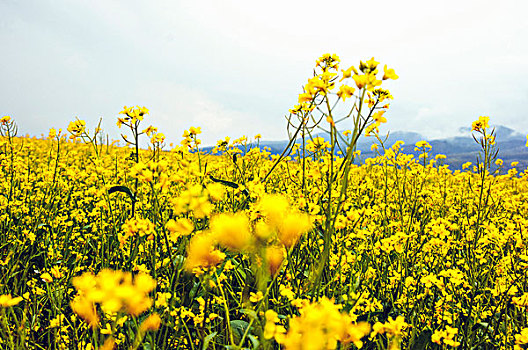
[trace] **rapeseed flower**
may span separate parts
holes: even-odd
[[[222,214],[212,217],[210,227],[211,227],[212,237],[221,245],[233,251],[240,251],[244,250],[250,246],[252,238],[249,228],[249,221],[247,216],[243,213],[237,213],[233,214]]]
[[[225,254],[215,248],[216,242],[211,234],[205,233],[201,233],[193,237],[190,242],[187,250],[188,254],[185,263],[186,269],[190,271],[196,268],[208,268],[216,265],[225,259]]]
[[[95,304],[100,305],[103,312],[108,313],[115,313],[121,311],[136,316],[147,310],[152,305],[152,301],[148,295],[151,290],[155,288],[156,282],[149,276],[141,272],[133,278],[130,273],[105,269],[95,275],[89,271],[80,276],[73,279],[72,282],[79,294],[71,304],[72,308],[75,312],[88,321],[92,327],[97,326],[98,318],[95,308]]]
[[[161,319],[159,315],[160,314],[154,313],[150,315],[141,323],[140,328],[141,332],[151,331],[157,331],[159,328],[161,324]]]
[[[277,341],[289,350],[298,349],[336,349],[338,343],[344,344],[353,343],[356,347],[361,348],[363,344],[362,338],[370,333],[370,326],[366,323],[357,324],[353,322],[348,314],[341,312],[340,307],[327,298],[322,298],[319,302],[307,304],[300,311],[300,316],[291,318],[289,324],[287,333],[284,337],[280,337]],[[270,323],[277,320],[272,318]]]
[[[489,117],[485,116],[480,116],[478,120],[473,122],[472,125],[472,131],[481,131],[488,128],[489,126]]]
[[[23,300],[23,297],[17,297],[13,298],[10,294],[6,294],[4,295],[0,295],[0,306],[5,308],[17,305]]]
[[[385,66],[384,64],[384,74],[382,80],[392,79],[395,80],[399,78],[396,74],[394,70],[395,69],[388,69],[386,64]]]

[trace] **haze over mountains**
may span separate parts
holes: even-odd
[[[432,147],[430,153],[433,157],[438,154],[443,154],[447,156],[444,163],[449,165],[449,169],[454,170],[461,169],[463,163],[470,162],[476,164],[477,159],[480,149],[480,145],[475,142],[471,135],[471,128],[459,128],[460,136],[456,136],[438,139],[428,139],[416,132],[398,131],[392,132],[385,143],[386,147],[390,147],[398,140],[404,141],[403,150],[404,153],[411,153],[418,156],[419,152],[414,151],[415,143],[422,140],[427,140]],[[528,167],[528,149],[526,146],[526,135],[517,132],[510,128],[501,125],[495,127],[496,142],[499,150],[498,157],[503,160],[505,169],[511,168],[510,164],[515,161],[520,162],[516,167],[520,172]],[[372,144],[377,142],[374,137],[362,137],[359,140],[357,149],[361,150],[360,162],[365,159],[376,155],[371,149]],[[289,141],[286,140],[282,141],[260,141],[260,147],[269,147],[272,154],[280,154],[286,146]],[[319,136],[329,140],[329,135],[325,133],[316,133],[313,137]],[[481,134],[474,133],[477,138]]]
[[[403,152],[417,155],[420,153],[414,151],[415,143],[421,140],[427,140],[432,147],[431,152],[433,157],[438,154],[443,154],[447,156],[444,163],[450,165],[450,169],[454,170],[461,169],[463,163],[470,162],[476,164],[477,156],[480,152],[481,146],[477,144],[471,135],[471,128],[462,128],[459,130],[461,135],[447,138],[429,140],[423,137],[419,133],[413,132],[406,132],[398,131],[390,134],[386,145],[392,146],[396,141],[400,140],[404,141]],[[523,171],[528,165],[528,149],[526,146],[526,135],[516,132],[512,129],[500,125],[495,127],[496,142],[499,151],[498,157],[502,159],[506,169],[511,168],[510,164],[515,161],[519,162],[516,168]],[[375,156],[373,152],[369,149],[374,140],[368,140],[364,138],[358,142],[358,149],[362,150],[362,158]],[[480,134],[474,133],[478,140]]]

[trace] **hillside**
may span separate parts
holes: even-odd
[[[472,138],[470,128],[461,128],[459,132],[468,136],[456,136],[438,139],[427,139],[417,132],[403,131],[397,131],[390,133],[385,144],[389,147],[399,140],[404,141],[403,152],[418,155],[414,150],[415,143],[421,140],[427,140],[432,147],[431,153],[433,157],[438,154],[443,154],[447,156],[444,164],[449,164],[451,170],[461,169],[462,165],[467,162],[471,162],[475,165],[480,146]],[[526,147],[526,136],[506,126],[495,126],[496,140],[499,150],[498,157],[504,160],[504,167],[507,169],[511,168],[510,164],[515,161],[519,162],[517,169],[522,170],[528,168],[528,150]],[[371,148],[372,144],[376,142],[376,139],[372,137],[361,137],[358,143],[358,148],[361,152],[360,161],[375,155]],[[260,141],[260,147],[268,147],[272,154],[280,154],[288,144],[288,140],[280,141],[264,141]],[[322,137],[328,141],[329,137],[326,133],[318,133],[313,137]],[[211,146],[204,149],[209,151]]]

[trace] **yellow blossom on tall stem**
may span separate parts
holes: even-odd
[[[81,136],[85,131],[86,133],[86,122],[83,120],[76,119],[78,120],[71,122],[70,123],[67,129],[72,135],[69,138],[74,139]]]
[[[488,128],[489,126],[489,117],[485,116],[480,116],[478,120],[473,122],[472,125],[472,131],[481,131]]]

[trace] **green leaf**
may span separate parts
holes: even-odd
[[[230,322],[230,323],[233,334],[234,339],[237,344],[240,342],[249,324],[248,322],[241,320],[234,320]]]
[[[239,311],[240,313],[248,315],[248,317],[249,317],[254,320],[258,320],[258,318],[257,314],[255,310],[247,309],[240,309]]]
[[[204,338],[204,344],[203,342],[202,350],[207,350],[210,342],[217,334],[217,332],[212,332],[214,333],[211,333]]]
[[[424,350],[428,347],[426,346],[432,344],[431,338],[432,332],[431,330],[427,330],[423,331],[409,348],[409,349],[414,350]]]
[[[224,185],[235,189],[239,187],[239,185],[233,182],[228,181],[220,179],[214,178],[214,177],[210,175],[210,179],[215,182],[220,183]]]
[[[129,188],[125,186],[112,186],[108,191],[109,194],[111,194],[115,192],[119,192],[126,193],[134,203],[136,200],[135,196]]]
[[[255,335],[248,334],[248,338],[249,338],[253,346],[253,349],[255,350],[259,348],[260,343],[257,337],[253,336]]]

